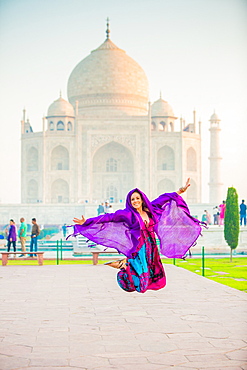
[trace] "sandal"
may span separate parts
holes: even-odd
[[[126,259],[127,258],[115,261],[111,261],[104,264],[105,265],[107,265],[114,268],[121,269],[125,269],[126,267]]]

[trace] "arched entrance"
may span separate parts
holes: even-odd
[[[133,157],[129,149],[118,143],[114,142],[110,142],[97,150],[93,158],[93,172],[92,195],[93,200],[102,201],[107,199],[114,202],[124,201],[127,193],[133,187],[134,179],[134,170]]]
[[[51,159],[51,169],[54,170],[69,170],[69,153],[67,149],[63,146],[59,145],[52,150]]]
[[[65,180],[61,179],[58,179],[54,181],[52,185],[51,192],[52,203],[69,203],[69,186],[67,182]]]
[[[187,151],[187,171],[197,171],[197,163],[196,152],[191,146]]]
[[[31,147],[28,152],[27,159],[27,171],[37,171],[39,170],[38,165],[38,151],[35,147]]]
[[[175,186],[173,182],[171,180],[167,179],[165,179],[161,180],[158,184],[158,196],[164,193],[168,193],[176,191],[175,190]]]
[[[167,171],[174,170],[175,168],[175,159],[174,150],[170,147],[166,145],[159,149],[159,150],[157,154],[157,167],[158,171]]]
[[[36,180],[32,179],[28,182],[27,193],[28,203],[34,203],[38,202],[38,182]]]
[[[187,191],[187,201],[189,204],[196,203],[197,203],[197,187],[196,183],[192,178],[190,181],[190,186]]]

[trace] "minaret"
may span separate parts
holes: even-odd
[[[221,161],[222,159],[220,155],[220,120],[215,113],[211,116],[210,120],[210,158],[209,156],[210,164],[210,170],[209,193],[209,202],[214,204],[219,205],[222,200],[222,193],[221,172]]]

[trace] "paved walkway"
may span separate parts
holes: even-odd
[[[62,265],[58,266],[0,266],[0,369],[64,370],[89,369],[99,370],[110,369],[128,370],[199,369],[247,369],[246,341],[247,297],[245,293],[226,287],[172,265],[165,265],[168,283],[166,288],[157,292],[151,291],[144,294],[126,293],[119,288],[116,282],[116,270],[102,265]]]

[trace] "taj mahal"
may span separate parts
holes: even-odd
[[[47,114],[43,119],[43,127],[41,132],[34,132],[24,109],[21,124],[21,200],[23,206],[39,208],[40,217],[47,216],[47,210],[51,205],[58,218],[64,208],[73,213],[79,206],[88,207],[108,200],[119,207],[125,203],[125,197],[129,190],[135,187],[142,189],[151,199],[162,193],[176,191],[190,176],[191,185],[185,196],[185,200],[192,206],[201,202],[201,122],[196,120],[196,113],[194,109],[192,123],[186,123],[184,119],[177,117],[170,104],[157,94],[158,100],[149,103],[149,92],[147,76],[141,66],[111,41],[109,23],[107,23],[106,40],[76,65],[69,77],[67,88],[68,100],[60,95],[48,108]],[[220,204],[221,198],[220,165],[221,161],[219,150],[220,120],[214,112],[209,120],[210,138],[210,151],[209,155],[210,167],[209,190],[210,203]]]

